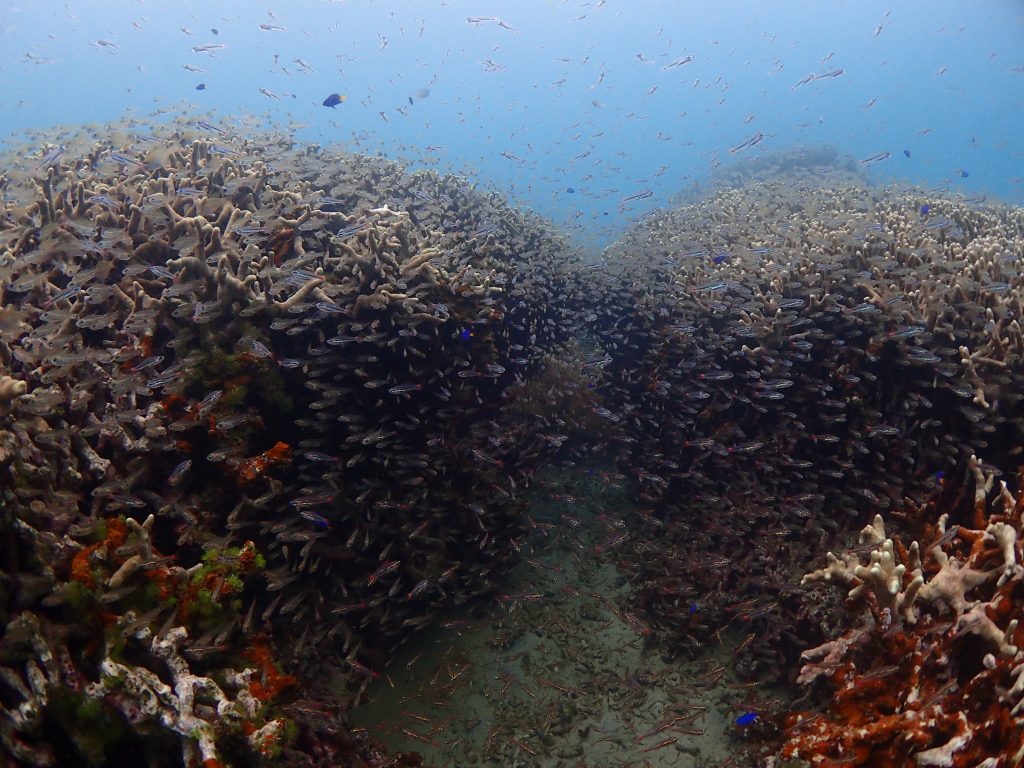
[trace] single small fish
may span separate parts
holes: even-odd
[[[173,273],[164,266],[160,265],[151,265],[148,269],[149,272],[155,276],[169,279],[173,281],[175,277]]]
[[[332,93],[322,101],[322,106],[333,108],[347,100],[347,98],[344,94]]]
[[[863,159],[859,161],[860,164],[865,166],[886,160],[890,157],[890,153],[886,151],[887,152],[881,152]]]
[[[422,389],[422,385],[414,383],[406,383],[390,387],[387,392],[395,395],[408,393]]]
[[[227,135],[225,131],[219,128],[204,120],[199,120],[196,124],[197,127],[201,129],[217,133],[221,135]]]
[[[644,189],[643,191],[624,197],[621,202],[629,202],[649,198],[653,196],[653,191]]]
[[[406,596],[406,600],[411,600],[423,593],[428,588],[430,583],[428,579],[423,579],[414,586]]]
[[[144,360],[132,368],[131,372],[135,373],[144,370],[155,367],[165,360],[163,355],[156,355]]]
[[[355,235],[367,229],[369,225],[365,223],[356,224],[338,231],[335,236],[339,238],[344,239]]]
[[[41,170],[53,164],[66,150],[66,146],[62,144],[52,149],[45,155],[43,157],[37,165],[35,170]]]
[[[210,393],[200,401],[196,407],[196,412],[197,416],[201,416],[212,408],[216,404],[223,394],[223,390],[217,389]]]
[[[133,166],[141,169],[144,166],[137,160],[118,153],[110,153],[109,158],[115,162],[123,166]]]
[[[308,451],[304,453],[304,457],[309,461],[327,463],[336,463],[339,461],[338,457],[317,451]]]
[[[90,204],[96,204],[108,208],[117,206],[117,202],[112,198],[107,195],[101,194],[96,194],[89,197],[87,201]]]
[[[154,378],[146,382],[146,387],[153,389],[157,389],[166,385],[179,378],[182,374],[182,370],[178,370],[171,373],[166,373],[160,376]]]
[[[663,66],[661,70],[666,71],[683,66],[693,61],[693,56],[685,56],[675,60]]]
[[[377,581],[387,575],[397,570],[400,565],[400,561],[396,560],[387,560],[377,570],[368,577],[368,583],[371,587]]]
[[[480,238],[497,231],[499,227],[498,224],[486,224],[470,234],[470,238]]]
[[[80,292],[82,289],[76,286],[72,286],[64,289],[54,296],[48,299],[43,305],[48,308],[57,302],[74,296]]]
[[[758,720],[759,716],[756,712],[748,712],[735,719],[735,724],[739,726],[746,726],[751,724]]]
[[[316,527],[323,529],[331,529],[331,521],[323,515],[315,511],[307,509],[300,510],[300,516],[307,521],[311,523]]]
[[[169,483],[173,486],[181,484],[192,465],[192,459],[185,459],[173,470],[168,479]]]
[[[269,348],[259,340],[253,339],[248,340],[248,345],[252,354],[259,359],[273,358],[273,354]]]
[[[763,133],[757,132],[751,137],[745,140],[739,144],[729,149],[730,154],[735,154],[743,150],[754,146],[760,143],[764,138]]]
[[[249,415],[240,415],[217,421],[216,425],[216,429],[221,432],[226,432],[249,421]]]
[[[911,158],[911,154],[910,150],[904,148],[903,153],[907,158]]]

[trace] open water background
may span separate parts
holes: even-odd
[[[870,176],[1021,202],[1024,174],[1020,129],[1024,116],[1024,4],[1007,0],[903,2],[785,0],[781,2],[614,0],[435,1],[299,0],[272,3],[231,0],[161,2],[114,0],[14,2],[0,2],[0,141],[19,142],[25,131],[151,115],[155,110],[206,116],[253,113],[305,140],[400,155],[467,174],[551,218],[594,250],[614,241],[637,217],[686,193],[720,167],[780,150],[829,144],[859,161],[888,151],[888,159],[869,165]],[[348,96],[335,110],[321,105],[332,91]],[[759,133],[760,142],[735,154],[728,151]],[[840,69],[844,74],[797,84],[811,74],[822,75]],[[225,46],[208,53],[192,49],[210,44]],[[624,202],[624,198],[649,191],[651,196]]]

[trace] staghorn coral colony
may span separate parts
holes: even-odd
[[[806,719],[791,725],[785,754],[816,765],[1019,764],[1020,756],[1012,734],[1023,716],[1012,695],[981,683],[988,675],[1006,686],[1006,668],[1021,663],[1014,636],[1022,606],[1015,565],[1020,562],[1019,511],[1005,501],[1001,518],[969,517],[959,533],[975,543],[969,559],[956,541],[931,544],[939,514],[956,515],[958,498],[979,496],[978,506],[996,502],[990,479],[979,485],[975,455],[985,457],[984,472],[1015,478],[1021,447],[1022,313],[1019,272],[1024,248],[1024,214],[1018,209],[970,202],[923,191],[872,188],[845,167],[796,165],[776,157],[695,203],[653,214],[606,253],[604,291],[589,315],[593,336],[608,355],[601,390],[610,417],[629,434],[618,446],[620,467],[635,480],[641,505],[619,559],[634,581],[631,601],[673,650],[694,655],[738,632],[736,667],[763,681],[793,682],[801,650],[844,629],[843,610],[800,583],[801,575],[819,568],[822,552],[847,540],[850,531],[882,512],[909,537],[921,537],[925,585],[911,585],[916,564],[883,552],[861,571],[847,571],[858,617],[869,603],[889,610],[894,628],[907,618],[899,613],[897,576],[928,596],[964,567],[985,574],[958,603],[933,598],[929,606],[959,629],[926,636],[945,664],[978,641],[964,626],[980,621],[988,639],[1004,638],[955,668],[957,691],[969,690],[978,708],[957,732],[945,722],[893,747],[864,729],[883,715],[915,716],[898,708],[861,710],[847,700],[809,737]],[[915,643],[910,629],[900,650],[891,639],[860,649],[856,667],[825,668],[819,676],[854,688],[861,672],[869,681]],[[929,667],[930,688],[919,690],[908,664],[878,678],[887,689],[904,684],[903,704],[931,696],[952,674]],[[931,516],[916,511],[941,491]],[[995,568],[1007,568],[995,596]],[[905,723],[889,720],[897,735]],[[863,545],[881,544],[880,534]]]
[[[575,256],[537,220],[451,176],[408,172],[385,160],[294,148],[284,136],[217,144],[182,126],[140,130],[131,146],[81,135],[60,161],[3,179],[3,394],[4,626],[4,746],[25,764],[67,765],[67,752],[90,764],[133,757],[156,764],[215,765],[256,759],[323,764],[373,757],[336,721],[400,640],[444,606],[460,605],[489,588],[521,526],[516,484],[554,450],[516,404],[520,384],[544,369],[546,356],[569,335],[566,304],[536,300],[561,293]],[[310,689],[333,663],[352,690],[345,696]]]
[[[934,192],[873,188],[827,150],[753,163],[695,201],[648,215],[598,261],[588,263],[543,221],[462,180],[376,158],[296,145],[287,135],[251,129],[244,140],[182,122],[78,132],[38,158],[5,159],[0,222],[0,536],[3,552],[0,586],[0,740],[14,765],[416,765],[416,754],[391,753],[347,725],[347,715],[401,644],[445,610],[473,611],[517,558],[533,521],[521,498],[536,469],[601,461],[617,463],[637,508],[613,517],[597,555],[613,558],[632,585],[626,607],[662,656],[692,655],[739,636],[733,663],[741,676],[802,697],[792,704],[753,695],[736,764],[1013,766],[1023,761],[1022,497],[1016,483],[1021,441],[1023,212]]]

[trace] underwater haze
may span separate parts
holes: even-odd
[[[1024,7],[1010,0],[905,2],[658,2],[647,0],[380,2],[302,0],[288,3],[220,2],[97,2],[0,2],[3,91],[0,136],[62,124],[108,122],[127,113],[260,114],[273,126],[291,125],[301,140],[387,153],[466,174],[549,217],[591,249],[606,246],[647,211],[668,205],[724,165],[747,162],[765,152],[830,145],[868,167],[872,177],[1019,202],[1024,174],[1019,129],[1024,113]],[[322,104],[334,92],[346,100],[332,108]]]

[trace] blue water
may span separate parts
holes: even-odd
[[[218,115],[258,114],[274,126],[293,129],[299,139],[407,157],[462,173],[551,218],[587,247],[599,248],[616,239],[640,214],[663,205],[719,167],[781,149],[829,144],[859,161],[886,151],[891,156],[868,167],[870,176],[1021,202],[1024,174],[1020,127],[1024,118],[1024,5],[1009,0],[904,2],[778,0],[774,2],[617,0],[327,1],[251,2],[247,0],[12,2],[0,2],[1,139],[57,125],[110,122],[160,111]],[[348,98],[333,110],[320,104],[333,91]],[[844,73],[797,86],[808,74]],[[763,139],[745,150],[728,151],[760,133]],[[206,43],[225,46],[209,54],[191,50]],[[651,196],[623,203],[623,198],[649,191]],[[473,25],[469,17],[495,17]]]

